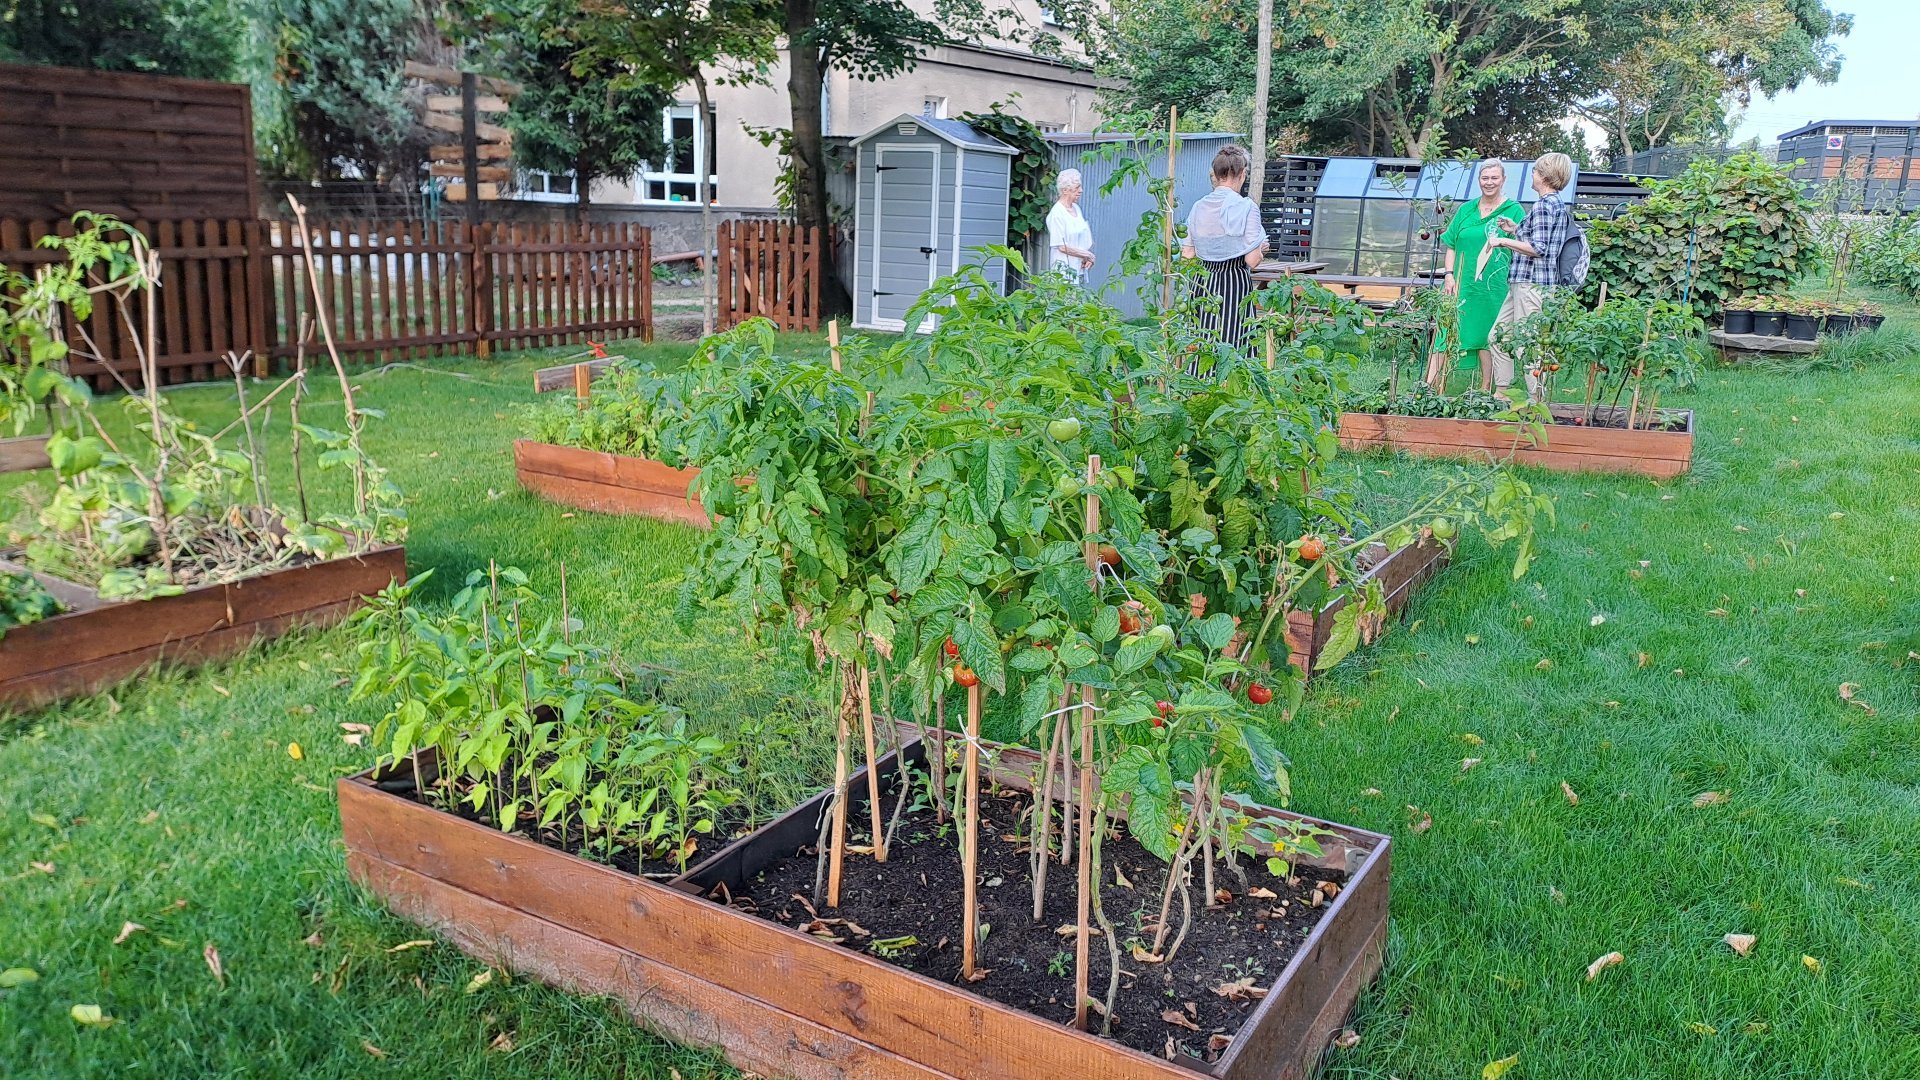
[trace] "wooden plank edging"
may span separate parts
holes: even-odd
[[[1693,451],[1694,412],[1678,410],[1686,419],[1685,431],[1651,431],[1555,424],[1547,425],[1544,439],[1535,445],[1523,425],[1499,421],[1434,418],[1347,412],[1341,413],[1339,437],[1343,450],[1394,449],[1417,455],[1495,460],[1511,454],[1516,463],[1560,471],[1624,472],[1671,479],[1688,471]],[[1564,414],[1565,407],[1555,406],[1557,414]]]
[[[709,519],[693,488],[700,470],[675,468],[658,461],[518,439],[514,444],[515,473],[522,486],[539,496],[564,505],[597,512],[635,516],[705,528],[711,527]]]

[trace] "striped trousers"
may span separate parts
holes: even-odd
[[[1207,276],[1201,288],[1203,298],[1217,299],[1219,304],[1201,312],[1200,321],[1206,331],[1237,351],[1245,352],[1247,335],[1246,322],[1247,302],[1254,290],[1252,274],[1244,259],[1238,258],[1219,262],[1203,261]],[[1198,376],[1197,362],[1190,367],[1189,373]]]

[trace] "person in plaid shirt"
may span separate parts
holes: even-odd
[[[1514,252],[1509,271],[1509,292],[1496,319],[1489,352],[1496,391],[1504,392],[1512,382],[1516,366],[1515,358],[1500,341],[1500,327],[1519,323],[1541,309],[1547,292],[1561,285],[1557,275],[1559,253],[1568,239],[1572,213],[1558,196],[1571,180],[1573,164],[1566,154],[1550,153],[1538,158],[1533,167],[1531,185],[1540,196],[1515,230],[1510,222],[1502,222],[1512,235],[1489,237],[1488,247],[1504,247]],[[1531,374],[1526,381],[1530,400],[1537,399],[1541,388]]]

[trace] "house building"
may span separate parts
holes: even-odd
[[[826,136],[855,137],[904,112],[946,118],[983,110],[1013,97],[1015,111],[1046,131],[1087,131],[1097,126],[1100,80],[1086,64],[1042,55],[1026,45],[1008,41],[989,41],[929,48],[913,68],[889,79],[865,82],[837,69],[826,73],[821,114]],[[668,211],[694,208],[700,167],[706,162],[717,206],[737,211],[776,207],[781,155],[753,132],[786,129],[791,121],[785,51],[763,81],[749,86],[710,85],[710,115],[699,117],[694,88],[686,85],[660,119],[670,148],[668,161],[647,164],[630,182],[597,182],[591,196],[595,204],[639,206]],[[1040,0],[1011,0],[1010,6],[1038,30],[1057,26]],[[560,189],[543,197],[571,201],[568,178],[534,178],[543,190]],[[908,0],[909,7],[932,19],[935,0]],[[1064,41],[1062,51],[1072,55],[1075,45]]]

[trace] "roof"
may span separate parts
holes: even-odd
[[[896,133],[899,125],[911,124],[946,141],[964,149],[1011,155],[1018,153],[1014,148],[995,138],[982,134],[962,121],[920,115],[903,114],[852,140],[852,145],[858,145],[881,135]]]
[[[1158,133],[1124,133],[1116,132],[1076,133],[1057,132],[1045,134],[1046,139],[1051,143],[1071,145],[1143,141],[1158,137]],[[1247,137],[1243,133],[1223,132],[1201,132],[1197,133],[1180,133],[1178,137],[1181,141],[1217,140],[1224,139],[1243,140]]]
[[[1892,127],[1904,129],[1920,128],[1920,122],[1912,120],[1884,119],[1870,120],[1823,119],[1802,126],[1780,135],[1778,139],[1785,140],[1812,133],[1828,127]]]

